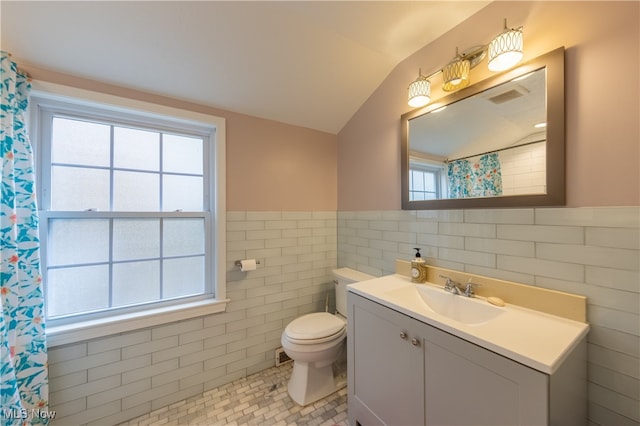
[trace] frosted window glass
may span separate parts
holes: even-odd
[[[194,257],[190,258],[173,259],[164,261],[163,274],[164,279],[163,294],[164,299],[197,294],[201,294],[204,290],[204,257]]]
[[[194,219],[165,219],[163,223],[163,252],[165,256],[180,256],[204,254],[205,248],[204,249],[205,239],[204,220],[200,218]]]
[[[187,211],[203,211],[203,178],[199,177],[165,175],[163,178],[163,211],[174,211],[178,210]]]
[[[54,117],[52,131],[52,162],[81,165],[106,166],[110,166],[110,126],[102,124],[56,117]]]
[[[109,219],[49,219],[49,266],[66,265],[74,265],[90,263],[105,262],[109,261]]]
[[[423,179],[424,173],[420,171],[415,171],[413,170],[411,171],[412,175],[412,190],[418,191],[422,191],[425,189],[424,186],[424,181]]]
[[[159,167],[160,161],[159,157],[160,153],[159,147],[160,133],[120,127],[114,127],[114,167],[120,168],[155,171],[159,171]]]
[[[165,134],[163,137],[163,170],[166,172],[195,174],[203,174],[203,139],[197,138]]]
[[[134,172],[114,171],[114,194],[113,207],[114,211],[159,211],[159,175],[154,173],[142,173]]]
[[[113,277],[114,281],[113,290],[113,306],[121,306],[158,300],[160,297],[160,261],[148,261],[144,262],[121,263],[113,265]]]
[[[160,223],[159,219],[115,219],[113,223],[113,257],[115,261],[157,258],[160,256]]]
[[[109,172],[106,170],[71,167],[52,166],[52,171],[51,194],[51,209],[57,211],[82,211],[96,208],[103,211],[109,211]]]
[[[213,236],[206,234],[205,228],[211,216],[209,185],[215,164],[209,161],[209,137],[203,135],[201,126],[165,117],[160,120],[124,110],[115,115],[107,109],[64,101],[37,110],[38,131],[46,138],[42,159],[37,168],[42,175],[43,209],[48,212],[43,227],[43,283],[49,316],[56,326],[63,316],[68,323],[77,314],[80,321],[103,318],[112,312],[140,312],[171,304],[168,300],[200,300],[205,291],[210,292],[209,274],[213,268],[208,264]]]
[[[425,173],[424,177],[425,179],[425,189],[430,192],[435,192],[436,190],[435,174],[431,173]]]
[[[109,285],[108,281],[109,273],[107,265],[67,268],[49,270],[47,281],[47,308],[49,317],[82,312],[86,312],[109,308]]]

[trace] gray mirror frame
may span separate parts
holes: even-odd
[[[401,116],[401,176],[402,210],[458,209],[479,208],[526,207],[541,206],[558,206],[566,204],[565,183],[565,98],[564,47],[560,47],[510,70],[486,79],[445,97],[424,107],[407,112]],[[502,196],[496,197],[459,199],[448,199],[409,201],[409,120],[430,112],[440,107],[456,102],[522,75],[542,68],[546,68],[547,137],[546,154],[546,178],[547,194]]]

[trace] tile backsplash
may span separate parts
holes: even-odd
[[[587,319],[591,326],[588,342],[589,412],[591,424],[637,425],[640,421],[640,275],[639,270],[640,252],[640,207],[602,207],[598,208],[547,208],[420,211],[368,211],[338,212],[338,264],[378,276],[395,273],[395,259],[411,260],[415,247],[421,247],[423,256],[430,265],[587,296]]]
[[[618,208],[459,210],[432,211],[276,212],[227,211],[227,294],[231,299],[226,312],[87,341],[50,348],[50,408],[58,412],[55,424],[115,424],[274,365],[273,350],[280,345],[280,334],[288,322],[300,314],[324,309],[326,293],[332,289],[331,268],[346,266],[378,276],[395,272],[395,259],[411,259],[414,247],[422,247],[429,264],[510,281],[585,295],[588,299],[589,343],[589,413],[592,425],[637,425],[640,387],[640,346],[639,207]],[[262,261],[258,270],[243,274],[233,265],[233,261],[252,257]]]
[[[274,350],[280,346],[280,336],[285,326],[297,316],[324,309],[326,296],[333,288],[331,272],[336,266],[336,212],[256,212],[234,211],[227,213],[227,296],[231,299],[225,312],[56,347],[49,348],[50,409],[58,412],[52,425],[110,425],[119,423],[193,396],[218,386],[273,366],[275,362]],[[261,261],[257,271],[241,272],[234,264],[234,260],[253,258]]]

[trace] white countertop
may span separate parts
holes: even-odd
[[[506,312],[493,319],[479,324],[467,324],[453,320],[432,310],[418,297],[396,297],[397,291],[409,286],[419,286],[424,285],[436,287],[444,293],[443,287],[430,284],[415,284],[403,275],[394,274],[352,284],[347,287],[349,291],[381,304],[430,325],[499,354],[544,373],[553,374],[572,350],[577,346],[589,330],[588,324],[512,305],[501,307]],[[480,303],[489,303],[482,298],[475,298],[469,302]]]

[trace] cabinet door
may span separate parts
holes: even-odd
[[[425,416],[427,425],[492,425],[548,425],[548,376],[492,352],[424,324],[425,346]]]
[[[349,348],[351,352],[348,365],[350,370],[349,398],[350,424],[355,424],[420,425],[424,424],[424,368],[422,341],[417,332],[415,321],[401,314],[359,297],[350,293],[350,303],[349,322],[353,324],[348,336]]]

